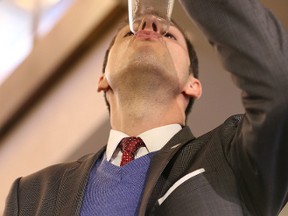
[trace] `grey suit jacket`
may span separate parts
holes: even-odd
[[[139,210],[139,215],[193,215],[198,216],[217,215],[249,215],[270,216],[277,215],[282,207],[287,202],[288,192],[288,135],[287,131],[288,119],[288,95],[286,90],[288,82],[288,46],[287,33],[272,15],[255,0],[182,0],[186,10],[206,35],[211,44],[215,46],[226,69],[230,71],[236,84],[243,90],[242,99],[246,111],[243,117],[235,116],[229,119],[225,123],[214,130],[196,139],[186,127],[170,140],[165,147],[153,157],[149,170]],[[104,150],[97,154],[88,156],[76,162],[54,166],[27,177],[15,181],[8,198],[5,215],[79,215],[84,190],[91,167]]]
[[[242,122],[242,116],[238,115],[230,118],[214,130],[198,138],[193,136],[189,128],[185,127],[168,142],[164,148],[153,157],[147,178],[143,196],[140,205],[139,215],[193,215],[197,216],[212,215],[230,216],[245,215],[275,215],[279,212],[287,197],[283,191],[272,199],[265,188],[250,191],[243,178],[231,165],[230,151],[233,139]],[[85,188],[91,168],[95,162],[103,153],[105,148],[96,154],[88,155],[75,162],[52,166],[29,176],[16,180],[10,192],[7,202],[5,216],[28,215],[79,215]],[[182,179],[198,170],[202,171],[182,182],[169,194],[169,190]],[[286,181],[283,185],[280,179],[274,178],[272,185],[287,186]],[[262,202],[264,195],[268,200],[265,206]],[[254,184],[252,175],[249,184]],[[247,193],[253,194],[247,197]]]

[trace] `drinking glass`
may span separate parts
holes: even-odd
[[[136,33],[143,24],[144,20],[153,20],[153,22],[156,22],[157,28],[157,32],[158,30],[160,34],[165,35],[168,31],[171,19],[172,9],[173,11],[174,0],[128,0],[129,22],[130,30],[134,33]]]

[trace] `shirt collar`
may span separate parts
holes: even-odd
[[[177,124],[171,124],[165,126],[154,128],[144,132],[138,135],[144,142],[148,151],[148,152],[152,152],[160,150],[172,137],[182,129],[181,125]],[[120,131],[115,130],[111,129],[110,132],[107,146],[106,151],[107,160],[109,161],[110,160],[120,141],[125,137],[129,137],[130,136]]]

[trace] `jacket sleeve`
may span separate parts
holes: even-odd
[[[19,178],[15,180],[11,188],[7,198],[6,199],[5,209],[4,212],[4,216],[18,216],[18,188],[19,186],[20,178]]]
[[[242,91],[242,100],[245,110],[245,116],[231,144],[225,148],[229,162],[237,177],[240,187],[240,192],[247,207],[256,215],[278,215],[281,209],[287,201],[288,191],[288,97],[287,89],[288,85],[288,37],[286,31],[272,14],[256,0],[180,0],[187,12],[207,37],[209,41],[217,50],[224,66],[232,75],[233,81]]]

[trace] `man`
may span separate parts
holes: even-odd
[[[243,90],[242,99],[246,111],[244,116],[233,116],[217,128],[198,138],[193,137],[189,129],[185,124],[185,114],[190,98],[197,98],[201,96],[201,84],[191,70],[186,40],[177,27],[171,26],[165,38],[159,34],[157,23],[152,20],[146,22],[134,36],[127,26],[122,28],[117,35],[109,53],[105,70],[99,81],[98,91],[104,91],[110,108],[111,131],[107,146],[95,155],[89,155],[73,163],[56,165],[24,178],[16,180],[8,197],[5,215],[222,215],[259,215],[264,216],[277,215],[288,200],[288,146],[287,121],[288,96],[285,92],[288,81],[288,35],[271,14],[255,0],[189,0],[182,0],[184,7],[218,51],[226,69],[232,73],[234,82]]]

